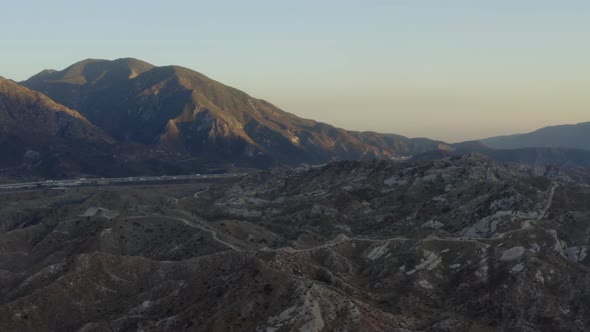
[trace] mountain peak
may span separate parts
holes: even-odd
[[[133,58],[121,58],[113,60],[95,59],[89,58],[73,64],[66,68],[60,71],[52,70],[45,70],[25,81],[27,83],[37,81],[48,81],[73,84],[81,85],[86,84],[91,84],[98,80],[108,76],[115,77],[122,79],[126,79],[135,77],[155,67],[155,66],[146,62]]]

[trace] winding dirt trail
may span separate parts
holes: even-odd
[[[225,241],[219,238],[217,231],[211,228],[200,225],[192,221],[183,218],[167,216],[159,216],[157,215],[151,216],[139,216],[125,217],[130,220],[137,219],[153,218],[155,217],[159,218],[179,221],[183,222],[187,226],[199,229],[206,232],[210,233],[212,237],[215,241],[224,245],[238,252],[249,252],[235,245]]]
[[[497,235],[495,238],[504,238],[508,235],[516,233],[531,228],[535,222],[543,220],[546,216],[548,212],[552,205],[555,192],[559,185],[558,183],[554,183],[549,192],[549,196],[545,205],[537,217],[533,219],[529,219],[524,221],[521,228],[503,233]]]
[[[283,247],[274,249],[266,247],[258,250],[246,250],[236,245],[221,239],[217,230],[209,226],[202,225],[193,221],[179,217],[165,216],[134,216],[127,219],[140,219],[144,218],[155,217],[179,221],[190,227],[196,228],[211,234],[212,239],[217,242],[237,252],[249,252],[254,253],[259,251],[266,252],[273,252],[293,254],[308,252],[328,248],[347,242],[357,241],[380,242],[409,241],[421,239],[416,239],[404,237],[395,237],[383,239],[377,239],[358,237],[349,237],[342,235],[338,236],[333,240],[329,241],[322,245],[306,248]],[[556,189],[560,186],[555,182],[550,190],[549,197],[546,204],[538,217],[533,220],[526,220],[522,228],[520,229],[504,233],[498,235],[497,238],[502,238],[507,235],[531,227],[532,222],[541,220],[545,217],[552,205]],[[460,242],[479,242],[478,239],[470,238],[441,238],[435,237],[421,240],[434,240]],[[206,191],[210,188],[208,187],[194,194],[194,198],[198,198],[198,194]]]
[[[317,250],[331,247],[347,242],[357,241],[378,242],[408,241],[415,240],[410,238],[402,237],[396,237],[384,239],[375,239],[356,237],[350,238],[346,237],[341,239],[329,241],[322,245],[306,248],[300,248],[285,247],[273,249],[269,248],[263,248],[259,251],[270,252],[295,253],[309,252]]]
[[[210,188],[210,186],[207,186],[207,187],[199,191],[194,193],[193,197],[195,198],[199,198],[199,194],[203,193],[209,190]]]
[[[126,218],[131,219],[140,219],[154,217],[172,220],[179,221],[190,227],[196,228],[210,234],[213,240],[237,252],[249,253],[264,252],[271,252],[291,254],[310,252],[333,247],[346,242],[361,242],[384,243],[396,242],[417,241],[440,241],[467,242],[471,243],[476,242],[480,242],[479,239],[469,238],[449,238],[429,237],[424,239],[420,239],[404,237],[394,237],[381,239],[377,238],[355,237],[348,237],[344,235],[340,235],[324,244],[307,248],[296,248],[290,247],[270,248],[266,247],[255,250],[248,250],[234,244],[221,239],[218,231],[210,226],[206,226],[184,218],[169,216],[135,216]]]
[[[554,196],[555,195],[555,191],[559,186],[559,184],[558,183],[554,183],[550,191],[550,194],[546,205],[542,211],[542,212],[536,220],[538,221],[543,219],[547,214],[552,205]]]

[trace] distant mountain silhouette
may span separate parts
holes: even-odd
[[[499,149],[544,148],[570,148],[584,150],[590,150],[590,122],[578,123],[580,124],[552,126],[539,129],[530,133],[495,137],[479,140],[484,144],[492,148]]]
[[[551,166],[574,167],[590,167],[590,151],[586,150],[562,148],[523,148],[521,149],[496,149],[490,150],[484,153],[496,161],[526,164],[537,166]]]
[[[590,151],[586,150],[567,148],[545,148],[547,147],[535,148],[501,149],[494,149],[487,146],[479,141],[469,141],[450,145],[453,149],[441,149],[425,152],[412,157],[413,160],[433,160],[440,159],[472,153],[476,153],[497,161],[515,163],[526,164],[534,166],[549,166],[576,167],[590,167]]]
[[[349,131],[311,120],[301,118],[283,111],[266,101],[254,98],[241,91],[224,85],[190,69],[176,66],[157,67],[135,59],[126,58],[112,61],[87,59],[60,71],[43,71],[21,84],[44,93],[58,102],[77,110],[93,123],[121,142],[137,142],[166,151],[192,155],[208,159],[239,161],[253,161],[258,164],[273,162],[291,164],[302,163],[321,163],[341,159],[355,159],[388,158],[405,155],[412,155],[436,149],[446,143],[427,139],[413,139],[396,135]]]

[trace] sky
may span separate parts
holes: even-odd
[[[545,126],[590,121],[590,1],[572,0],[324,0],[272,1],[268,0],[166,1],[109,0],[91,1],[0,0],[0,76],[21,81],[44,69],[61,69],[86,58],[111,59],[133,57],[158,65],[179,65],[193,69],[221,82],[268,101],[289,112],[352,130],[367,130],[438,139],[453,142],[528,131]]]

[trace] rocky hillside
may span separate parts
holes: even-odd
[[[147,331],[401,331],[585,331],[590,329],[590,258],[587,253],[590,242],[590,174],[584,171],[496,164],[478,154],[433,161],[407,162],[376,161],[332,163],[322,167],[252,173],[233,182],[154,187],[80,188],[62,192],[3,193],[0,206],[0,330],[13,331],[61,330],[66,331],[140,330]]]
[[[83,116],[76,111],[59,104],[42,94],[24,87],[12,81],[0,77],[0,134],[5,135],[13,135],[26,140],[37,140],[42,141],[52,138],[61,138],[112,143],[112,139],[102,131],[93,125]]]
[[[157,67],[135,59],[120,59],[112,61],[90,59],[75,64],[61,71],[44,71],[21,84],[44,93],[60,103],[79,111],[93,123],[120,141],[137,142],[169,151],[213,159],[256,160],[261,164],[271,159],[280,163],[295,164],[303,162],[310,163],[322,163],[333,160],[351,159],[388,158],[403,155],[411,155],[435,149],[444,143],[426,139],[410,139],[402,136],[352,132],[314,121],[300,118],[284,111],[265,101],[254,98],[241,91],[224,85],[190,69],[176,66]]]

